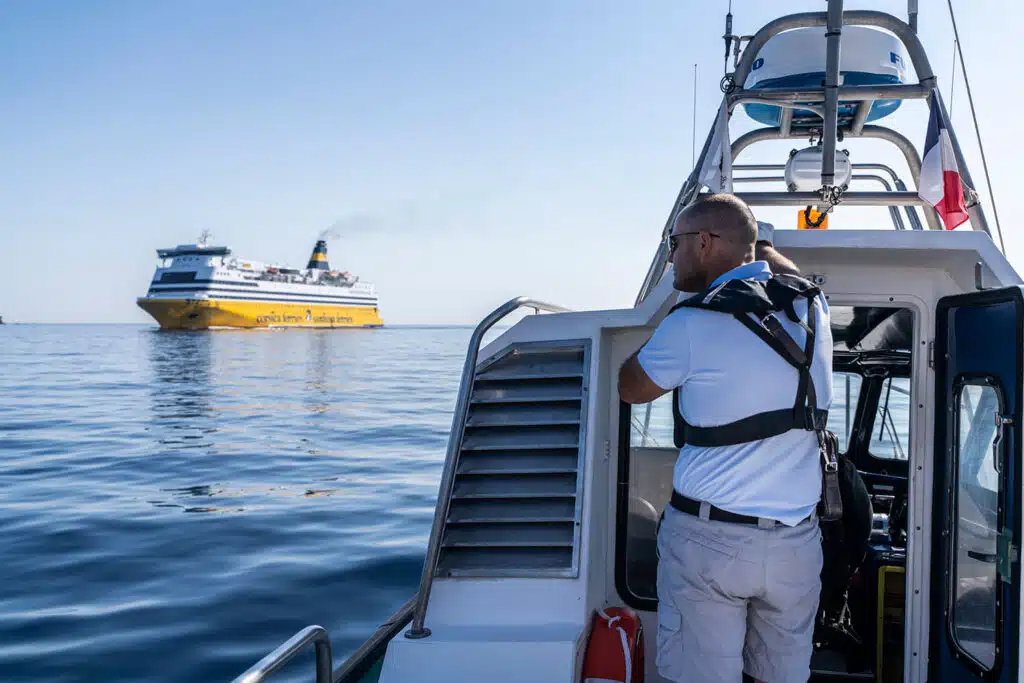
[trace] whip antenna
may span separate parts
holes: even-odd
[[[728,13],[727,11],[726,20],[725,33],[723,37],[725,44],[724,69],[724,73],[728,73],[728,59],[732,40],[734,37],[732,34],[732,22],[733,18],[731,10],[732,4],[732,0],[729,0]]]
[[[694,67],[693,90],[692,103],[693,111],[691,123],[692,132],[691,143],[691,168],[695,165],[696,161],[695,156],[695,138],[696,134],[695,130],[696,118],[697,82],[697,65],[695,62]]]
[[[965,85],[980,151],[986,182],[993,208],[993,212],[1002,251],[1005,255],[1005,248],[995,199],[990,178],[986,157],[982,141],[968,76],[960,42],[952,4],[952,0],[947,0],[954,33],[955,42],[960,59],[960,63],[965,81]]]

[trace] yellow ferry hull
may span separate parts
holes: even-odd
[[[171,299],[142,297],[136,303],[156,320],[162,329],[179,329],[198,330],[214,328],[258,328],[281,327],[333,328],[360,327],[378,327],[384,324],[376,307],[335,305],[206,299]]]

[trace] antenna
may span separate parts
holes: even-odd
[[[911,29],[915,34],[917,33],[918,23],[918,0],[908,0],[908,22]]]
[[[997,231],[1000,241],[1001,250],[1005,255],[1005,249],[998,212],[987,165],[987,161],[976,114],[965,62],[962,52],[962,45],[960,41],[953,7],[952,0],[947,0],[948,7],[955,39],[955,43],[960,59],[960,65],[963,72],[966,92],[973,121],[990,199],[992,204]]]
[[[957,56],[959,49],[958,41],[954,39],[953,63],[950,84],[949,105],[948,112],[951,120],[953,109],[953,98],[955,91],[954,87],[955,85],[955,80],[957,61]]]
[[[726,22],[725,33],[723,37],[725,42],[724,73],[728,73],[728,60],[731,43],[734,37],[732,34],[732,20],[733,18],[731,10],[732,4],[732,0],[729,1],[728,11],[726,17]]]
[[[697,107],[696,103],[697,99],[697,62],[694,65],[693,91],[692,102],[693,112],[691,122],[692,131],[691,144],[691,168],[695,165],[696,161],[695,156],[696,116],[696,111]]]

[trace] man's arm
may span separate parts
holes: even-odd
[[[791,260],[782,255],[775,249],[771,243],[764,241],[758,241],[755,246],[755,259],[766,261],[771,269],[772,273],[783,273],[795,275],[800,275],[800,270]]]
[[[651,402],[669,391],[663,389],[650,379],[638,360],[638,350],[621,366],[619,374],[619,395],[622,400],[630,404],[642,404]]]
[[[780,254],[774,247],[774,226],[770,223],[762,221],[757,221],[757,234],[755,246],[755,258],[762,261],[766,261],[773,273],[784,273],[794,275],[800,275],[800,271],[793,262]]]

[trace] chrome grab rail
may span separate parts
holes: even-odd
[[[532,307],[537,313],[541,310],[555,313],[566,312],[570,310],[559,306],[525,297],[518,297],[510,300],[487,315],[478,325],[472,335],[463,369],[459,392],[453,417],[445,463],[443,468],[432,528],[422,572],[420,585],[417,593],[411,628],[405,634],[406,638],[417,639],[429,636],[430,630],[424,627],[425,615],[435,568],[440,550],[441,535],[444,528],[450,494],[454,481],[456,461],[463,434],[481,341],[485,333],[502,318],[522,307]]]
[[[315,644],[316,652],[316,683],[332,683],[332,664],[331,646],[327,630],[317,625],[311,625],[301,630],[238,677],[231,683],[258,683],[265,680],[268,676],[278,671],[311,643]]]

